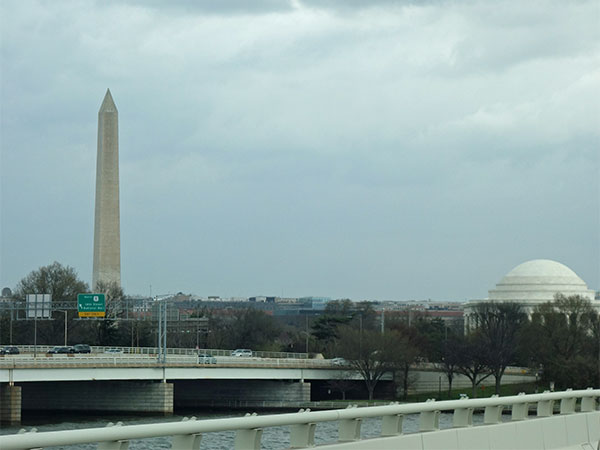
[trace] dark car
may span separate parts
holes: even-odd
[[[213,356],[208,353],[199,353],[198,356],[198,363],[201,364],[215,364],[217,363],[217,359]]]
[[[0,355],[12,355],[19,354],[20,352],[18,348],[14,346],[6,346],[1,349],[0,350]]]
[[[74,353],[91,353],[91,347],[87,344],[77,344],[73,346]]]
[[[72,354],[75,352],[74,351],[73,347],[67,346],[55,346],[46,353],[49,354]]]

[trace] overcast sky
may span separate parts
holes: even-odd
[[[337,0],[133,1],[51,1],[1,0],[0,5],[1,60],[1,287],[12,287],[29,272],[54,261],[74,267],[83,281],[92,282],[97,113],[108,87],[119,110],[122,286],[127,294],[187,293],[228,296],[276,295],[388,300],[426,299],[455,300],[482,298],[511,268],[529,259],[550,258],[571,267],[592,289],[600,289],[600,26],[598,1],[359,1]]]

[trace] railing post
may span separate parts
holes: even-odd
[[[182,435],[173,435],[171,447],[174,450],[199,450],[201,442],[202,436],[201,432],[196,434]]]
[[[178,435],[173,435],[172,440],[171,448],[174,450],[199,450],[202,437],[202,433],[192,433],[194,434]],[[195,416],[190,419],[185,417],[181,420],[184,422],[190,420],[196,420]]]
[[[291,426],[290,435],[290,448],[299,448],[314,447],[314,439],[316,427],[316,423],[306,423],[304,424],[296,424]],[[305,412],[310,412],[310,409],[307,408],[306,410],[302,409],[299,410],[300,413]]]
[[[37,428],[32,428],[28,433],[25,428],[24,430],[23,428],[19,430],[17,434],[24,434],[31,433],[35,433],[37,432]],[[43,450],[43,448],[41,447],[37,447],[33,448],[28,448],[28,450]]]
[[[263,431],[260,427],[255,429],[251,429],[237,430],[234,443],[234,450],[260,450],[261,446],[261,440]]]
[[[396,414],[392,415],[383,416],[382,421],[382,425],[381,436],[392,436],[401,435],[403,432],[403,414]]]
[[[420,413],[420,422],[419,431],[433,431],[439,429],[439,419],[440,413],[439,409],[434,411],[428,411]],[[435,402],[435,399],[428,399],[425,403]]]
[[[360,434],[362,419],[359,418],[355,419],[345,419],[339,420],[339,442],[348,442],[360,440]],[[356,408],[356,405],[349,406],[345,409]]]
[[[553,415],[554,401],[555,400],[542,400],[537,402],[537,416],[540,417],[549,417]],[[546,390],[544,394],[551,392]],[[562,403],[561,401],[561,405],[562,407]]]
[[[505,405],[495,405],[493,406],[486,406],[484,412],[484,424],[494,424],[502,422],[502,413]],[[495,394],[490,397],[493,398],[499,398],[498,394]]]
[[[98,443],[97,448],[99,450],[128,450],[129,440],[118,440],[114,441],[102,442]],[[114,427],[112,426],[118,427],[122,426],[122,422],[118,422],[114,424],[111,422],[107,424],[107,427]]]
[[[575,408],[577,399],[576,397],[567,397],[569,398],[565,398],[561,399],[560,408],[560,414],[562,415],[567,414],[571,414],[575,412]],[[570,388],[565,390],[565,392],[572,391],[572,389]]]
[[[582,397],[581,402],[581,412],[592,412],[596,410],[596,397]],[[591,390],[594,388],[587,388],[587,390]]]
[[[473,414],[474,408],[458,408],[454,410],[453,417],[453,428],[465,427],[469,427],[473,425]]]
[[[517,403],[512,405],[511,420],[514,421],[518,421],[526,419],[529,413],[528,409],[529,405],[526,401],[522,403]],[[525,393],[521,392],[517,396],[525,396]]]
[[[261,446],[262,428],[256,428],[254,429],[245,429],[237,430],[234,442],[234,450],[260,450]],[[256,413],[248,413],[244,415],[247,417],[252,416],[256,416]]]

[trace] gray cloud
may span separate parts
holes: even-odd
[[[217,1],[205,0],[178,0],[166,2],[158,0],[126,0],[127,3],[142,8],[147,8],[152,9],[162,14],[166,11],[179,14],[224,14],[228,15],[235,14],[262,14],[272,12],[290,11],[293,7],[291,0],[257,0],[253,1],[237,0],[221,0]],[[98,2],[96,6],[102,6],[103,2]],[[117,1],[114,3],[123,3]]]
[[[569,265],[593,288],[600,286],[599,248],[598,125],[599,109],[598,34],[594,26],[595,2],[517,4],[513,2],[343,3],[202,2],[169,4],[140,2],[4,2],[1,6],[1,91],[2,285],[12,286],[31,270],[55,260],[75,266],[86,280],[91,273],[96,132],[96,114],[106,88],[110,87],[120,112],[123,281],[128,293],[181,291],[222,295],[284,294],[363,298],[481,298],[510,268],[530,258],[551,258]]]

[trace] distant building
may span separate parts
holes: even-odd
[[[553,301],[557,294],[561,294],[567,297],[576,295],[590,300],[593,306],[600,312],[600,301],[595,299],[595,292],[589,289],[585,282],[572,270],[567,266],[552,260],[539,259],[522,263],[511,270],[497,283],[495,288],[490,290],[488,299],[471,301],[465,305],[465,327],[471,326],[469,317],[473,312],[474,306],[483,301],[508,302],[515,302],[521,304],[529,314],[535,307],[547,302]]]
[[[313,310],[325,310],[327,303],[331,301],[331,298],[327,297],[318,297],[311,296],[307,297],[302,297],[297,300],[305,306],[303,307],[307,307]]]

